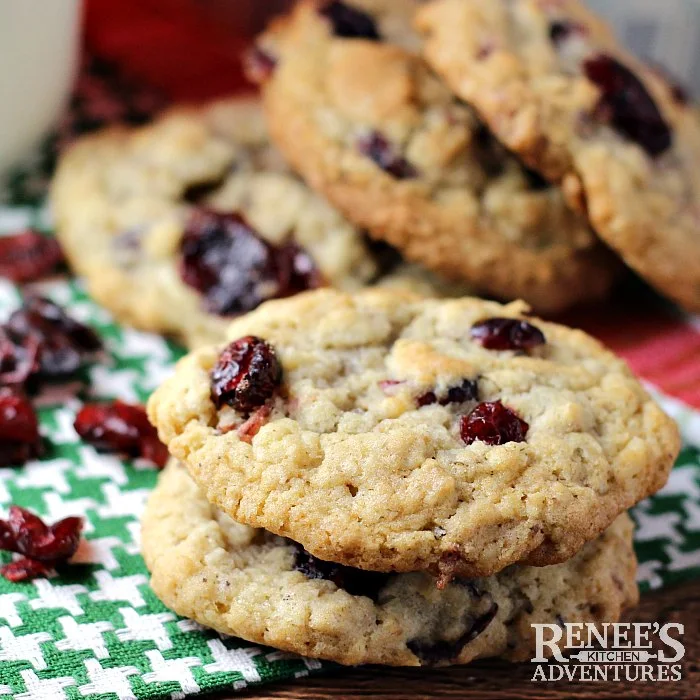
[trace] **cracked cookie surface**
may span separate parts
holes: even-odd
[[[620,46],[605,23],[577,0],[493,0],[436,0],[419,8],[416,25],[424,36],[424,56],[457,95],[474,106],[499,140],[531,167],[561,186],[572,205],[586,212],[600,237],[620,254],[626,263],[664,294],[692,311],[700,311],[700,127],[693,110],[655,67],[647,67]]]
[[[220,361],[221,345],[200,349],[179,362],[174,375],[150,397],[149,415],[172,454],[183,461],[210,500],[236,520],[292,538],[317,557],[369,570],[398,571],[430,570],[447,580],[453,575],[489,575],[514,562],[542,565],[562,562],[611,524],[617,515],[663,485],[680,447],[677,428],[636,380],[626,365],[585,333],[530,317],[521,302],[505,306],[476,299],[432,300],[396,291],[374,289],[350,295],[327,289],[268,303],[232,323],[227,334],[242,347],[255,338],[260,354],[235,368],[224,364],[218,410],[212,399],[211,371]],[[221,390],[243,390],[247,414],[231,407]],[[266,378],[256,392],[255,376]]]
[[[442,591],[436,589],[434,580],[424,573],[384,575],[345,570],[313,560],[291,541],[236,523],[210,504],[183,467],[172,461],[161,475],[158,486],[150,498],[142,522],[142,547],[155,594],[175,612],[226,634],[289,651],[348,664],[375,663],[412,666],[462,664],[482,657],[499,656],[515,661],[530,658],[534,649],[533,623],[582,622],[612,622],[618,620],[622,609],[637,602],[631,520],[626,514],[619,517],[608,530],[564,564],[543,568],[513,566],[493,577],[453,582]]]
[[[279,20],[258,40],[258,48],[276,64],[262,82],[262,94],[272,136],[293,167],[317,190],[321,192],[351,220],[368,230],[371,235],[395,245],[406,258],[474,286],[478,291],[503,299],[523,298],[540,312],[555,312],[582,301],[602,298],[610,290],[618,265],[598,241],[585,219],[568,208],[560,191],[525,169],[494,140],[470,108],[457,100],[431,72],[415,52],[415,38],[407,16],[417,3],[367,1],[329,4],[364,11],[371,25],[359,20],[348,28],[319,3],[302,2],[291,16]],[[378,38],[362,37],[373,27]]]

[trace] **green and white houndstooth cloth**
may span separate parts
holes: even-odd
[[[183,351],[157,336],[120,327],[86,295],[78,281],[63,279],[40,285],[41,291],[65,307],[72,316],[95,327],[105,339],[107,358],[84,371],[84,381],[41,399],[40,423],[52,446],[45,458],[14,469],[0,469],[0,517],[5,517],[9,506],[14,503],[33,510],[51,522],[70,515],[86,516],[85,538],[71,566],[59,577],[14,585],[0,577],[0,700],[78,700],[176,699],[207,692],[233,690],[269,681],[298,678],[324,668],[321,663],[249,644],[244,641],[218,635],[169,612],[149,589],[147,572],[139,551],[139,515],[158,474],[153,467],[100,454],[80,441],[72,426],[82,399],[118,399],[143,403]],[[700,575],[700,414],[672,400],[665,404],[683,428],[687,442],[665,490],[634,508],[640,583],[644,591]],[[7,206],[0,206],[0,235],[29,226],[49,228],[43,207],[36,206],[43,193],[50,160],[44,152],[36,165],[8,182],[4,195]],[[19,304],[19,293],[14,286],[0,279],[0,321]],[[94,93],[95,69],[83,78]],[[11,554],[1,553],[0,562],[8,562]]]
[[[139,515],[158,474],[152,467],[101,454],[81,442],[71,426],[81,399],[94,398],[144,402],[182,352],[158,336],[118,327],[105,311],[92,302],[76,280],[60,280],[40,285],[40,290],[68,309],[72,316],[95,327],[105,339],[108,358],[84,371],[86,382],[69,387],[69,391],[42,398],[40,412],[42,430],[53,446],[46,458],[20,468],[0,470],[0,515],[13,503],[29,508],[50,521],[77,514],[86,516],[85,538],[71,566],[58,578],[14,585],[0,578],[0,699],[32,700],[181,698],[209,691],[236,689],[267,681],[296,678],[322,668],[322,664],[218,635],[169,612],[150,591],[147,572],[139,552]],[[634,508],[640,583],[645,590],[700,574],[700,450],[687,443],[664,491]],[[33,209],[0,209],[0,233],[34,222]],[[0,317],[4,318],[20,301],[14,285],[0,281]],[[686,412],[681,421],[692,429],[699,416]],[[674,402],[673,413],[688,411]],[[1,554],[3,564],[11,555]]]

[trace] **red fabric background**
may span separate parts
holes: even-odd
[[[140,78],[161,90],[174,101],[200,101],[248,88],[242,75],[239,55],[249,40],[242,29],[248,22],[241,21],[241,31],[237,32],[231,25],[216,21],[210,16],[198,10],[196,0],[86,0],[85,13],[85,45],[91,53],[116,63],[129,75]],[[250,7],[255,3],[247,0],[230,0],[231,7]],[[256,0],[263,5],[266,0]]]

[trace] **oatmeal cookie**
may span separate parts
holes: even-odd
[[[505,299],[523,298],[541,312],[557,312],[577,302],[605,297],[619,268],[608,251],[601,246],[584,217],[569,210],[560,191],[523,166],[495,141],[470,108],[456,100],[412,49],[414,37],[406,22],[400,21],[412,3],[364,2],[300,2],[291,16],[278,20],[258,42],[253,65],[266,60],[267,71],[253,71],[262,84],[262,95],[273,139],[294,167],[315,189],[321,192],[353,222],[398,248],[408,259],[473,286],[482,293]]]
[[[155,594],[177,613],[226,634],[308,656],[327,659],[346,664],[376,663],[407,666],[463,664],[482,657],[499,656],[513,661],[529,659],[535,647],[532,623],[617,622],[622,609],[637,602],[631,520],[625,515],[620,516],[607,531],[564,564],[543,568],[513,566],[489,578],[455,581],[439,591],[425,572],[388,575],[356,570],[317,560],[291,541],[237,523],[211,505],[183,468],[173,462],[161,475],[159,484],[149,500],[143,520],[142,547]]]
[[[559,184],[571,204],[587,214],[600,237],[621,255],[625,262],[659,290],[689,310],[700,312],[700,124],[691,106],[655,66],[646,66],[621,47],[606,24],[577,0],[436,0],[419,9],[416,24],[425,37],[424,56],[458,96],[472,104],[500,141],[550,181]]]
[[[376,277],[376,266],[361,232],[293,175],[268,140],[262,113],[257,101],[229,99],[200,109],[176,109],[139,130],[114,129],[84,138],[62,159],[53,187],[52,197],[59,239],[74,270],[86,278],[90,293],[120,320],[139,327],[182,337],[191,345],[219,340],[231,317],[250,310],[265,299],[290,295],[300,290],[330,283],[346,289],[356,289]]]
[[[171,454],[183,461],[210,501],[237,521],[294,539],[319,558],[365,569],[385,571],[431,570],[442,578],[490,575],[515,562],[542,566],[564,561],[604,530],[622,512],[663,485],[679,451],[679,431],[621,361],[585,333],[531,317],[522,302],[504,306],[478,299],[434,300],[398,291],[373,289],[350,295],[327,288],[268,303],[230,324],[228,345],[203,348],[180,361],[173,376],[151,396],[148,413]]]

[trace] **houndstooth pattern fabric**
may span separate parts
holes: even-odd
[[[20,468],[0,470],[0,517],[12,503],[31,509],[51,522],[73,514],[86,517],[85,537],[73,561],[58,577],[14,585],[0,577],[0,700],[77,700],[178,699],[206,692],[235,690],[269,681],[298,678],[323,669],[321,663],[253,645],[209,631],[166,610],[149,588],[147,571],[139,552],[139,516],[158,475],[151,465],[102,454],[80,441],[72,426],[75,415],[83,400],[120,398],[130,402],[143,402],[169,371],[182,350],[159,337],[119,327],[106,312],[91,301],[78,281],[61,278],[38,286],[40,291],[67,308],[70,314],[97,329],[106,341],[105,355],[70,386],[42,395],[39,422],[52,447],[46,457]],[[666,489],[632,511],[637,524],[636,547],[640,562],[639,579],[643,589],[651,589],[700,574],[700,415],[676,401],[663,399],[684,430],[686,444]],[[0,206],[0,235],[29,226],[48,229],[50,219],[41,203],[51,157],[45,154],[36,158],[32,166],[16,172],[7,182],[6,206]],[[76,98],[69,123],[95,125],[95,102]],[[129,108],[110,106],[94,75],[82,79],[99,98],[103,116],[130,114]],[[0,279],[0,319],[8,315],[20,301],[19,291]],[[84,108],[92,104],[91,119],[82,119],[74,110]],[[12,556],[3,552],[0,561],[7,562]]]

